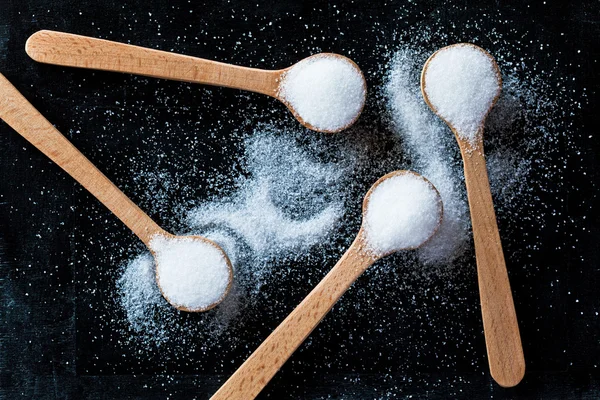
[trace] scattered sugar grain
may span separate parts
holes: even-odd
[[[213,229],[229,232],[239,239],[255,258],[271,257],[275,258],[285,256],[292,250],[306,250],[322,242],[334,228],[343,214],[343,204],[337,196],[323,196],[323,187],[339,189],[342,184],[341,168],[333,164],[321,163],[313,159],[289,137],[293,132],[285,132],[280,136],[270,129],[266,129],[246,142],[246,150],[244,157],[248,163],[247,167],[249,175],[238,180],[239,188],[233,195],[200,205],[187,212],[187,225],[197,232],[203,232]]]
[[[421,245],[431,237],[438,227],[442,216],[441,200],[438,193],[432,185],[421,177],[411,173],[392,176],[380,183],[372,192],[369,198],[365,218],[365,237],[370,248],[377,254],[383,255],[404,249],[415,248]]]
[[[501,82],[493,62],[487,54],[477,47],[465,44],[461,44],[440,49],[430,60],[424,76],[424,89],[429,101],[439,115],[454,127],[462,138],[468,140],[472,143],[476,142],[482,124],[488,112],[501,90]]]
[[[366,97],[364,78],[356,66],[344,58],[327,55],[317,55],[301,61],[292,67],[285,75],[280,85],[280,94],[304,121],[318,130],[333,132],[343,129],[353,123],[361,113]]]
[[[156,267],[159,284],[165,297],[174,305],[193,310],[206,308],[222,300],[230,283],[230,273],[227,261],[222,251],[214,245],[205,241],[188,237],[178,238],[169,238],[158,235],[152,238],[150,245],[156,257]]]

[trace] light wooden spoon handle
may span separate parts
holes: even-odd
[[[126,73],[166,79],[234,88],[261,93],[276,97],[281,71],[273,71],[242,67],[168,52],[61,32],[43,30],[35,33],[27,41],[26,52],[33,59],[39,62],[58,65]]]
[[[157,233],[167,235],[169,234],[161,228],[122,192],[103,174],[64,136],[27,101],[24,96],[0,73],[0,118],[75,179],[109,209],[135,233],[144,243],[148,244],[152,236]]]
[[[313,330],[358,277],[376,260],[374,256],[365,251],[362,244],[362,231],[353,244],[335,266],[309,294],[268,337],[211,398],[213,400],[247,400],[254,399]]]
[[[478,148],[461,149],[463,154],[465,177],[472,223],[478,273],[480,297],[490,372],[497,383],[504,387],[513,387],[521,381],[525,372],[525,363],[517,319],[494,210],[484,155],[479,145]]]

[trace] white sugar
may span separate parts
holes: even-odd
[[[335,223],[341,211],[339,207],[333,205],[329,206],[310,219],[296,220],[287,217],[283,211],[272,202],[269,184],[263,182],[244,193],[245,198],[239,199],[235,204],[231,203],[214,204],[203,209],[199,209],[190,214],[190,223],[196,225],[206,225],[213,224],[226,227],[238,234],[253,251],[258,254],[264,254],[274,249],[281,252],[285,249],[291,250],[301,244],[318,240],[323,236],[322,232]]]
[[[150,246],[156,257],[156,268],[159,284],[165,297],[174,305],[191,310],[204,309],[220,301],[226,293],[230,279],[228,263],[221,250],[211,243],[189,237],[177,238],[168,238],[158,235],[151,240]]]
[[[442,209],[440,197],[435,189],[429,182],[414,174],[407,173],[390,177],[381,183],[374,189],[369,198],[365,218],[365,237],[371,250],[380,255],[388,254],[399,250],[419,247],[432,236],[439,224],[441,217]]]
[[[358,117],[364,105],[366,96],[364,77],[354,64],[344,58],[327,55],[317,55],[304,60],[293,66],[285,75],[280,85],[280,94],[304,121],[318,130],[333,132],[341,130],[353,123]]]
[[[437,52],[429,61],[424,77],[424,89],[429,101],[439,115],[454,127],[459,135],[473,144],[478,139],[479,131],[494,100],[499,95],[501,88],[501,82],[493,62],[487,54],[475,46],[463,44],[444,48]]]
[[[294,250],[307,249],[323,241],[335,226],[343,213],[343,204],[334,196],[328,196],[326,200],[322,194],[323,187],[333,188],[340,185],[341,171],[333,165],[319,163],[313,160],[287,136],[293,133],[287,132],[281,137],[275,137],[273,132],[256,132],[256,136],[247,142],[246,155],[250,176],[239,180],[239,189],[234,195],[201,205],[189,211],[187,215],[187,223],[195,232],[204,232],[216,228],[230,233],[240,240],[241,246],[248,247],[249,254],[256,257],[285,255]]]

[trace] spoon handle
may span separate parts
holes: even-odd
[[[365,252],[360,234],[353,244],[333,268],[309,294],[268,337],[221,387],[211,398],[211,400],[247,400],[254,399],[313,330],[358,277],[376,260],[375,256]]]
[[[517,319],[494,210],[484,155],[480,147],[465,149],[463,156],[465,177],[472,223],[477,264],[480,298],[488,358],[491,374],[498,384],[504,387],[513,387],[521,381],[525,372],[525,363]]]
[[[154,234],[169,235],[160,227],[124,194],[81,153],[72,144],[68,139],[64,136],[27,101],[24,96],[0,73],[0,118],[75,179],[109,209],[137,235],[147,245]]]
[[[41,30],[32,35],[26,43],[26,53],[36,61],[49,64],[126,73],[172,80],[205,84],[246,90],[265,94],[275,97],[278,90],[278,81],[282,71],[271,71],[237,66],[174,53],[66,33],[46,30]]]

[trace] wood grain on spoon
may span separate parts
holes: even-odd
[[[343,126],[333,129],[316,127],[304,119],[297,111],[280,93],[280,84],[284,76],[292,67],[276,70],[267,70],[233,65],[215,61],[122,43],[56,31],[43,30],[35,33],[26,41],[26,53],[36,61],[49,64],[139,75],[144,76],[246,90],[271,96],[282,102],[302,125],[317,132],[334,133],[346,129],[355,123],[360,114]],[[363,78],[363,86],[366,92],[366,83],[359,68],[352,60],[338,54],[322,53],[310,57],[326,56],[342,59],[358,71]]]
[[[525,363],[518,323],[493,205],[484,155],[480,146],[474,148],[464,142],[460,147],[463,158],[465,179],[473,229],[473,235],[478,271],[478,280],[483,321],[490,372],[495,381],[503,387],[514,387],[521,381],[525,372]]]
[[[93,195],[112,212],[139,237],[146,246],[150,248],[151,240],[158,235],[170,238],[176,237],[163,229],[157,224],[133,202],[100,171],[25,98],[4,76],[0,73],[0,118],[70,175]],[[227,256],[217,244],[200,236],[189,237],[213,245],[222,252],[229,271],[229,284],[223,296],[215,303],[203,308],[195,309],[190,309],[180,305],[173,304],[164,293],[158,280],[158,286],[166,300],[175,307],[183,311],[194,312],[206,311],[212,308],[222,301],[230,289],[233,276],[232,266]]]
[[[39,62],[57,65],[134,74],[157,78],[235,88],[265,94],[277,98],[280,76],[286,70],[264,70],[239,66],[158,50],[62,32],[43,30],[33,34],[26,42],[26,52],[31,58]]]
[[[475,140],[471,142],[438,112],[427,96],[425,76],[429,63],[441,49],[430,57],[425,64],[421,76],[421,90],[425,101],[432,110],[446,122],[453,132],[459,145],[463,161],[466,187],[471,217],[475,248],[482,315],[490,372],[495,381],[503,387],[514,387],[523,379],[525,371],[525,362],[516,314],[493,204],[483,148],[484,117]],[[470,46],[484,53],[492,62],[500,88],[501,86],[501,74],[492,56],[479,47],[469,44],[457,44]],[[499,92],[487,112],[488,114],[498,99]]]

